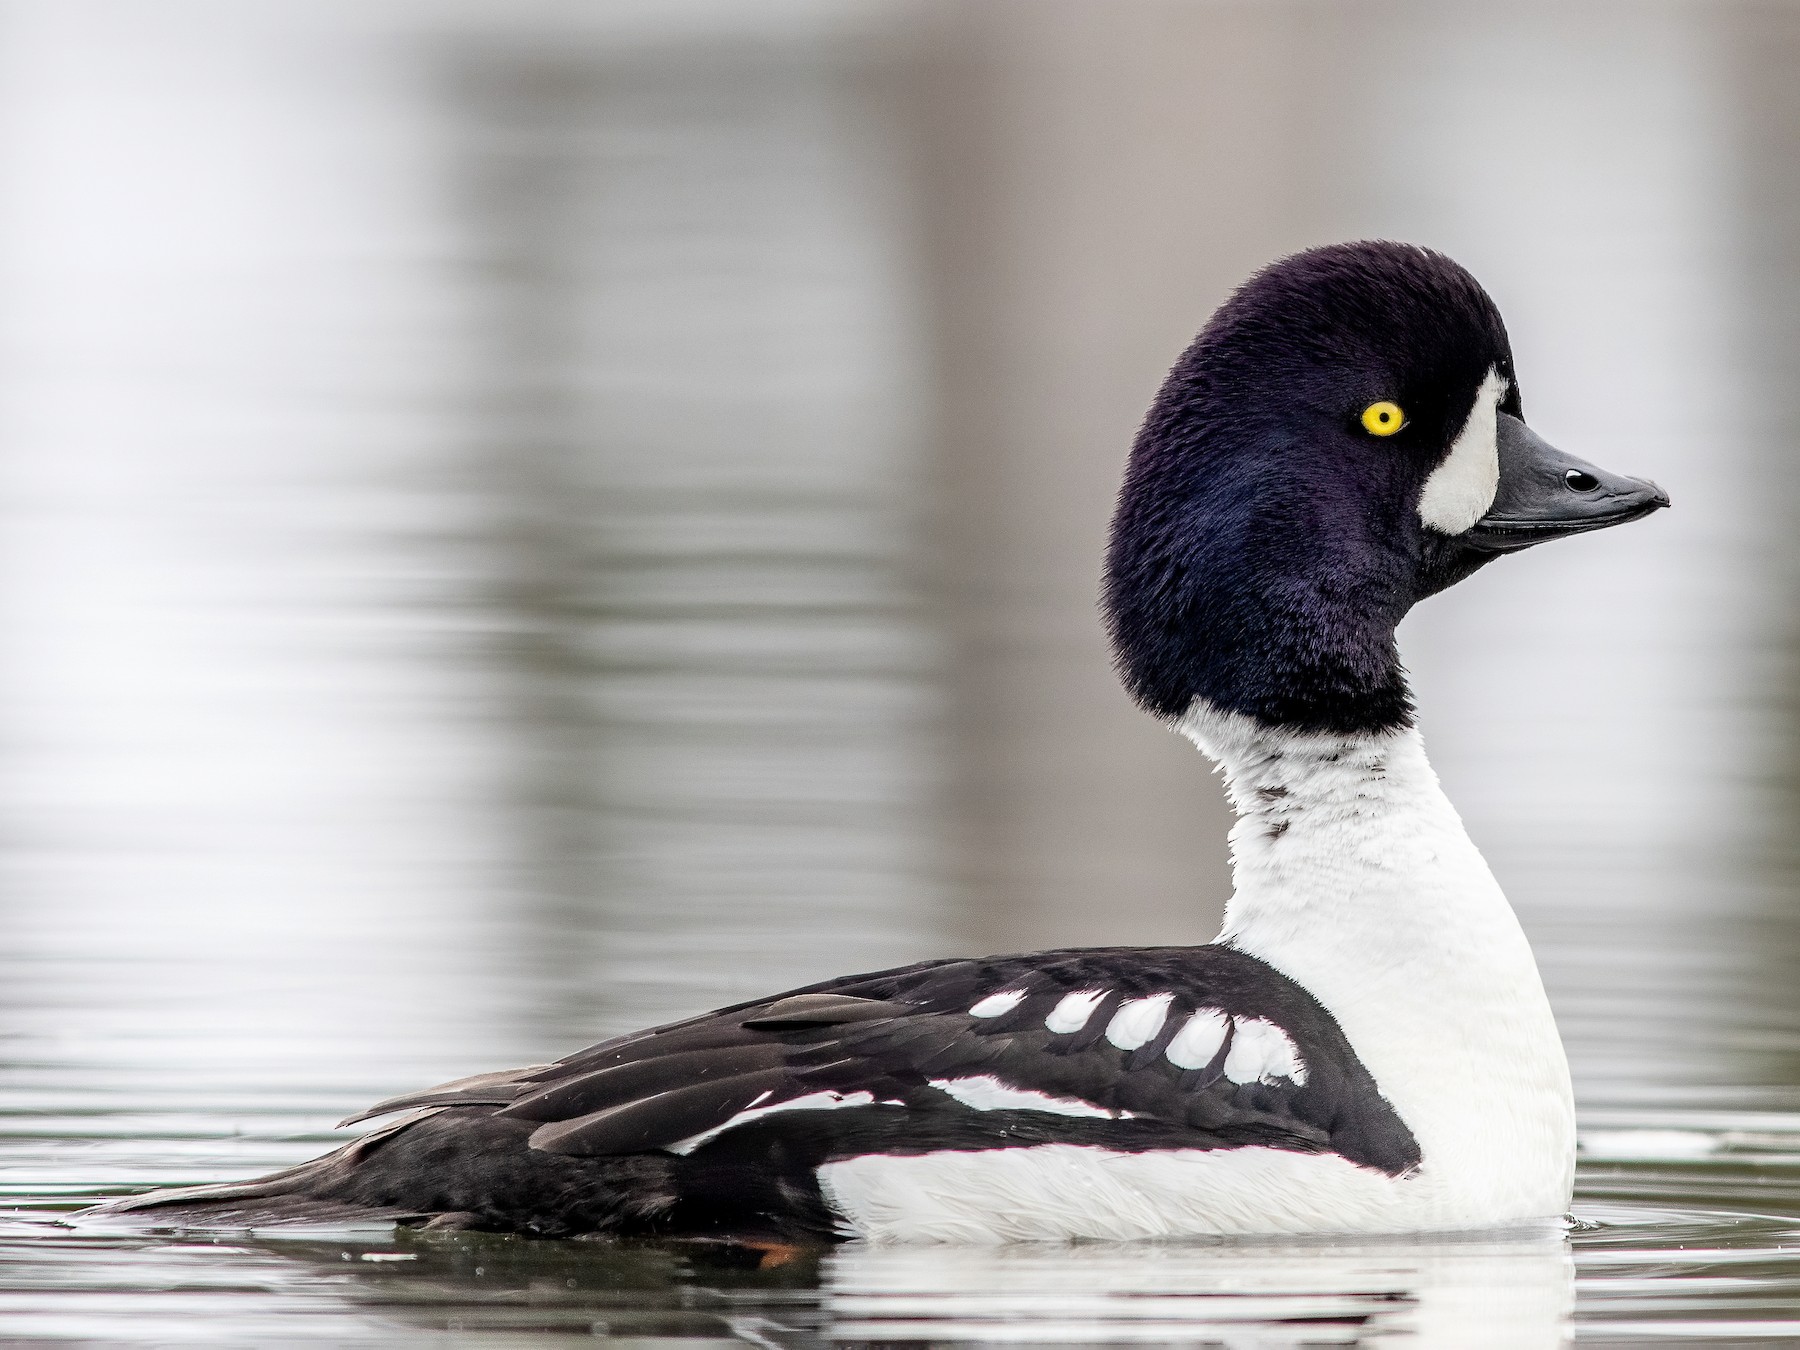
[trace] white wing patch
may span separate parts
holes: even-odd
[[[1203,1008],[1194,1013],[1164,1051],[1165,1055],[1176,1067],[1189,1070],[1203,1068],[1212,1061],[1224,1041],[1228,1025],[1228,1018],[1219,1009]]]
[[[1011,1011],[1026,997],[1026,990],[1016,989],[996,993],[980,1000],[968,1010],[970,1016],[985,1019],[1002,1016]]]
[[[737,1113],[722,1124],[665,1146],[663,1151],[685,1155],[728,1130],[775,1113],[798,1110],[827,1110],[876,1104],[871,1092],[865,1091],[842,1093],[834,1091],[820,1091],[766,1106],[753,1105]],[[902,1102],[896,1100],[879,1103],[885,1106],[902,1106]],[[771,1093],[765,1093],[756,1100],[763,1101]]]
[[[1307,1080],[1305,1061],[1291,1039],[1281,1028],[1262,1018],[1231,1018],[1217,1008],[1203,1008],[1196,1011],[1163,1051],[1166,1058],[1179,1069],[1200,1069],[1213,1061],[1235,1021],[1235,1029],[1222,1071],[1227,1079],[1240,1084],[1259,1082],[1270,1086],[1282,1078],[1303,1086]]]
[[[1044,1025],[1051,1032],[1057,1034],[1068,1034],[1082,1029],[1087,1023],[1095,1009],[1106,996],[1107,990],[1088,990],[1069,994],[1063,998],[1047,1016]]]
[[[1497,492],[1499,477],[1497,437],[1497,410],[1509,384],[1496,370],[1490,369],[1476,394],[1474,405],[1448,454],[1428,478],[1421,493],[1418,510],[1422,523],[1435,530],[1452,536],[1466,532],[1490,509]]]
[[[931,1085],[945,1092],[964,1105],[976,1110],[1029,1110],[1069,1116],[1109,1119],[1134,1118],[1135,1112],[1115,1111],[1084,1100],[1058,1097],[1012,1086],[989,1074],[955,1079],[930,1079]]]
[[[1255,1082],[1270,1084],[1284,1078],[1302,1086],[1306,1082],[1307,1074],[1303,1059],[1291,1040],[1281,1028],[1261,1018],[1237,1019],[1233,1042],[1223,1067],[1225,1076],[1233,1082],[1244,1084]]]
[[[1135,1050],[1152,1040],[1162,1030],[1173,996],[1170,992],[1126,1001],[1119,1008],[1109,1023],[1104,1036],[1110,1043],[1121,1050]]]

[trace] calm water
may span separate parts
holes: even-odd
[[[1800,329],[1800,10],[1749,6],[1021,4],[267,4],[22,1],[0,6],[0,355],[0,1340],[33,1342],[498,1344],[563,1336],[691,1345],[1040,1343],[1549,1345],[1800,1342],[1800,735],[1793,692]],[[763,1271],[681,1250],[373,1231],[198,1239],[65,1226],[63,1216],[111,1193],[269,1171],[329,1147],[333,1121],[380,1097],[823,976],[951,952],[1210,937],[1225,888],[1222,803],[1193,753],[1131,711],[1113,685],[1091,606],[1104,518],[1133,424],[1171,356],[1232,281],[1285,248],[1359,234],[1420,238],[1468,261],[1508,313],[1533,422],[1571,451],[1666,484],[1677,509],[1642,526],[1505,561],[1410,619],[1403,633],[1435,762],[1534,937],[1574,1062],[1584,1135],[1574,1231],[1388,1242],[832,1252]]]
[[[214,960],[82,962],[38,956],[7,963],[9,1027],[0,1162],[9,1210],[0,1223],[0,1328],[13,1340],[261,1344],[310,1339],[339,1344],[429,1342],[454,1331],[473,1344],[604,1334],[641,1343],[770,1345],[994,1343],[1359,1344],[1400,1337],[1441,1346],[1558,1346],[1569,1331],[1591,1343],[1778,1342],[1800,1337],[1800,1093],[1698,1079],[1688,1091],[1616,1088],[1624,1104],[1586,1108],[1575,1232],[1372,1242],[1088,1246],[981,1251],[847,1248],[763,1272],[671,1247],[548,1242],[478,1235],[309,1232],[287,1237],[162,1237],[58,1225],[69,1209],[122,1188],[244,1175],[301,1160],[331,1143],[330,1117],[442,1066],[498,1062],[462,1053],[494,1035],[440,1008],[429,1025],[384,1023],[354,1040],[315,1030],[293,1045],[240,1016],[256,997],[220,986]],[[1614,978],[1586,986],[1578,1026],[1594,1039],[1645,1055],[1704,1058],[1704,1045],[1631,1045],[1637,1011],[1648,998],[1691,1005],[1715,995],[1729,947],[1658,964],[1614,947]],[[1740,989],[1727,1034],[1740,1048],[1796,1045],[1788,988],[1768,988],[1763,1000]],[[357,994],[340,975],[263,960],[256,982],[295,990],[283,1003],[295,1020]],[[466,985],[450,1003],[480,1004],[496,991]],[[547,1039],[551,1049],[575,1044],[593,1023]],[[1603,941],[1604,934],[1567,934],[1570,944]]]

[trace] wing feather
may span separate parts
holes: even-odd
[[[792,1048],[777,1042],[743,1046],[710,1047],[641,1059],[590,1071],[520,1098],[497,1114],[547,1123],[565,1121],[699,1084],[739,1078],[748,1073],[786,1066]]]
[[[521,1068],[472,1075],[430,1088],[389,1098],[339,1122],[338,1128],[345,1128],[400,1111],[424,1107],[487,1105],[504,1105],[513,1101],[529,1088],[529,1077],[549,1066],[535,1065]]]
[[[1063,1140],[1116,1148],[1205,1148],[1257,1143],[1307,1150],[1333,1148],[1348,1158],[1397,1173],[1417,1163],[1417,1144],[1374,1085],[1333,1019],[1303,989],[1256,959],[1223,947],[1175,949],[1110,949],[930,963],[808,988],[605,1041],[551,1065],[477,1076],[386,1101],[359,1119],[405,1108],[483,1108],[533,1124],[532,1148],[571,1156],[606,1156],[660,1149],[692,1153],[695,1159],[738,1157],[731,1149],[796,1148],[816,1160],[865,1152],[1001,1147]],[[1236,1025],[1247,1018],[1267,1024],[1309,1067],[1308,1074],[1286,1076],[1279,1066],[1240,1082],[1223,1073]],[[1166,1018],[1150,1041],[1125,1050],[1106,1039],[1109,1022],[1128,999],[1162,1000]],[[1224,1034],[1210,1063],[1193,1069],[1166,1054],[1190,1016],[1222,1022]],[[1063,1031],[1049,1015],[1070,993],[1100,994],[1082,1025]],[[979,1103],[980,1094],[943,1092],[934,1083],[979,1076],[1013,1090]],[[1092,1116],[1034,1108],[1033,1099],[1098,1107]]]
[[[740,1024],[747,1029],[767,1031],[841,1025],[906,1016],[918,1012],[915,1006],[891,1001],[839,994],[815,993],[782,998],[744,1019]]]
[[[530,1137],[531,1146],[550,1153],[585,1156],[639,1152],[672,1144],[705,1132],[794,1084],[790,1073],[784,1068],[762,1069],[718,1081],[671,1090],[571,1118],[544,1123]]]

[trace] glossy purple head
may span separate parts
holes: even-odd
[[[1525,426],[1507,333],[1494,303],[1469,273],[1441,254],[1401,243],[1365,242],[1316,248],[1279,261],[1251,278],[1217,311],[1168,376],[1134,445],[1113,525],[1103,598],[1119,669],[1134,698],[1159,717],[1180,717],[1197,698],[1273,725],[1339,731],[1392,729],[1411,721],[1410,697],[1393,636],[1413,603],[1462,579],[1503,551],[1636,518],[1668,503],[1654,484],[1607,473],[1552,449]]]

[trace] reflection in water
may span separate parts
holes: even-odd
[[[1797,13],[1744,6],[1269,6],[1004,0],[965,5],[269,4],[20,0],[4,9],[0,333],[10,375],[0,422],[0,1173],[0,1326],[43,1339],[389,1342],[408,1330],[788,1345],[961,1340],[1553,1344],[1572,1289],[1584,1341],[1794,1337],[1800,1290],[1800,1017],[1792,844],[1793,354],[1800,330]],[[1604,1225],[1563,1240],[946,1251],[846,1250],[754,1271],[717,1252],[427,1235],[204,1242],[55,1229],[47,1219],[106,1189],[247,1175],[318,1152],[338,1116],[391,1092],[575,1047],[612,1030],[839,971],[958,949],[1207,937],[1223,879],[1222,811],[1193,752],[1126,708],[1092,614],[1100,538],[1125,443],[1164,366],[1231,282],[1277,251],[1358,233],[1424,238],[1469,261],[1509,314],[1532,418],[1569,450],[1665,480],[1678,509],[1644,529],[1511,559],[1421,611],[1405,633],[1437,765],[1537,937],[1576,1066],[1585,1134],[1578,1211]]]
[[[753,1270],[727,1252],[657,1247],[614,1248],[572,1243],[543,1254],[506,1239],[418,1235],[378,1247],[322,1242],[267,1243],[254,1251],[350,1283],[349,1298],[369,1313],[430,1330],[457,1316],[470,1332],[585,1332],[599,1321],[613,1334],[677,1341],[711,1336],[776,1346],[984,1342],[1273,1345],[1385,1343],[1389,1338],[1427,1345],[1522,1350],[1562,1345],[1574,1287],[1574,1266],[1564,1237],[1547,1235],[1344,1245],[1112,1245],[984,1250],[871,1248],[803,1256],[774,1269]],[[464,1304],[470,1282],[479,1280],[494,1306],[472,1315]]]
[[[1098,1245],[1066,1250],[857,1250],[831,1256],[822,1275],[834,1339],[854,1341],[987,1340],[1003,1330],[1006,1338],[1058,1342],[1134,1341],[1165,1343],[1217,1338],[1228,1344],[1268,1344],[1269,1328],[1303,1329],[1306,1340],[1329,1345],[1416,1336],[1425,1345],[1479,1347],[1559,1346],[1573,1298],[1574,1262],[1560,1233],[1507,1240],[1457,1237],[1423,1242],[1239,1245],[1213,1247]]]
[[[478,440],[505,727],[518,752],[507,801],[536,914],[517,928],[546,1004],[542,1031],[669,1016],[856,967],[895,965],[935,946],[941,891],[930,823],[931,647],[911,578],[920,413],[908,396],[921,379],[908,332],[898,225],[886,196],[897,151],[865,100],[835,84],[841,59],[828,47],[723,54],[704,44],[650,53],[531,44],[514,51],[482,45],[450,61],[439,91],[462,151],[453,167],[466,202],[489,390]]]

